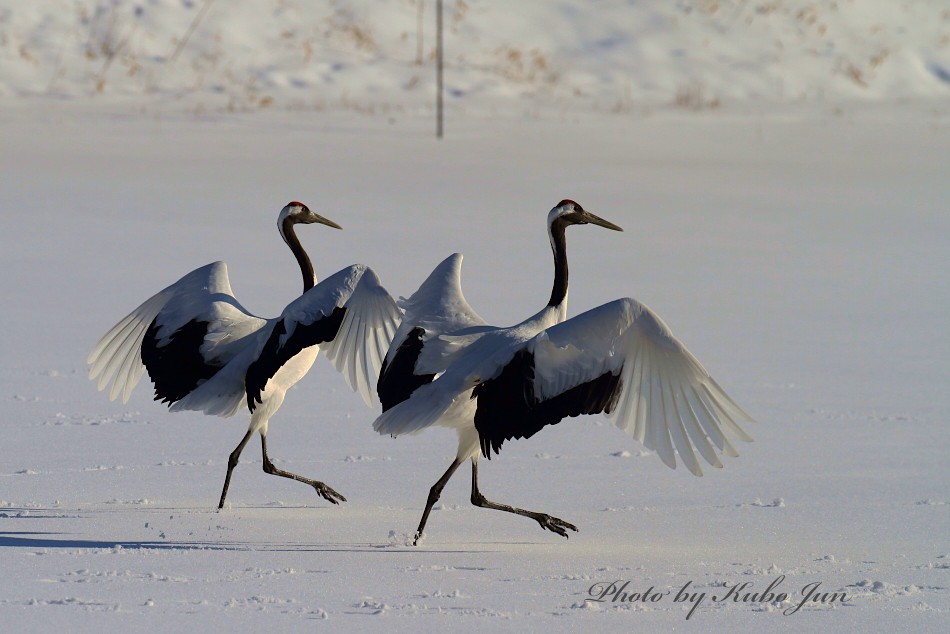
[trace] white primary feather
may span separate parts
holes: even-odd
[[[383,358],[400,322],[401,312],[386,290],[381,286],[379,278],[371,269],[359,265],[359,269],[352,267],[355,279],[355,286],[343,304],[347,311],[336,336],[332,341],[319,345],[336,369],[342,373],[349,386],[360,394],[367,406],[372,407],[375,399],[375,389]]]
[[[87,357],[90,379],[98,379],[98,389],[102,390],[111,382],[110,399],[114,400],[121,394],[123,402],[127,401],[145,370],[141,357],[141,347],[144,336],[152,322],[156,320],[159,338],[165,342],[174,332],[193,319],[209,322],[209,332],[200,351],[206,360],[225,363],[243,348],[239,341],[261,328],[267,322],[248,313],[233,297],[228,278],[226,265],[222,262],[214,262],[191,272],[142,303],[106,333],[93,348]]]
[[[408,322],[425,324],[441,333],[455,331],[472,326],[485,325],[487,322],[477,314],[464,297],[461,286],[461,268],[463,257],[461,253],[454,253],[438,264],[416,292],[408,299],[402,301]]]
[[[447,333],[458,333],[467,329],[477,330],[481,327],[487,327],[487,323],[471,307],[465,299],[461,287],[461,265],[464,257],[457,252],[439,263],[414,294],[407,299],[402,299],[400,303],[405,312],[402,322],[393,339],[386,360],[390,361],[411,330],[418,327],[424,330],[424,353],[426,361],[421,360],[416,370],[421,373],[439,373],[449,365],[447,361],[438,361],[444,356],[443,351],[453,351],[452,344],[431,341]]]
[[[607,373],[621,374],[621,393],[618,401],[608,416],[618,427],[657,453],[668,466],[675,468],[674,448],[690,471],[696,475],[703,475],[693,448],[712,466],[722,467],[713,445],[728,455],[737,455],[726,434],[744,441],[752,440],[738,423],[752,420],[717,384],[699,362],[675,337],[663,321],[648,306],[626,297],[598,307],[545,330],[527,345],[535,360],[534,393],[538,401],[547,400]]]
[[[381,284],[377,275],[368,267],[359,264],[348,267],[327,278],[289,304],[277,321],[282,322],[285,330],[279,341],[281,347],[287,343],[297,328],[311,325],[330,315],[335,308],[346,307],[346,313],[334,338],[319,345],[335,368],[342,374],[349,387],[360,394],[367,406],[373,407],[376,379],[379,375],[381,360],[399,323],[401,316],[398,306]]]

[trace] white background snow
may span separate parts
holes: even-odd
[[[950,388],[950,7],[941,1],[446,2],[447,138],[433,139],[433,2],[425,5],[422,64],[416,64],[418,5],[414,2],[213,2],[184,46],[175,51],[205,3],[198,0],[0,3],[0,289],[0,393],[4,406],[0,462],[0,620],[5,631],[261,631],[310,631],[317,620],[338,630],[471,631],[943,631],[950,611]],[[635,296],[657,311],[735,399],[757,418],[753,443],[701,479],[668,467],[601,418],[569,419],[481,464],[481,487],[489,498],[552,513],[581,528],[566,541],[519,517],[471,507],[467,468],[449,484],[419,547],[407,546],[428,490],[454,456],[455,436],[441,429],[393,441],[370,430],[374,416],[322,358],[291,394],[270,427],[269,450],[280,466],[325,480],[350,500],[333,508],[303,485],[263,475],[256,443],[246,450],[223,511],[214,511],[229,454],[247,421],[166,412],[143,382],[128,404],[112,403],[86,379],[85,354],[103,332],[138,303],[198,265],[225,259],[237,297],[256,314],[274,316],[299,290],[299,273],[273,225],[280,206],[297,198],[346,227],[342,233],[311,226],[299,232],[322,276],[358,261],[371,265],[394,295],[408,295],[449,252],[464,252],[463,284],[471,304],[492,323],[511,324],[538,310],[550,292],[551,258],[543,223],[548,208],[566,196],[626,228],[622,235],[587,226],[569,231],[572,315],[620,296]],[[589,600],[592,586],[616,581],[666,594],[654,603]],[[713,602],[737,582],[758,593],[783,575],[787,602]],[[783,615],[812,582],[848,598]],[[692,616],[672,598],[685,583],[708,596]]]

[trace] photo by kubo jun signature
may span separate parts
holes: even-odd
[[[711,602],[721,604],[729,601],[736,603],[782,604],[788,601],[793,602],[781,612],[787,616],[797,613],[801,608],[818,604],[830,605],[836,603],[844,604],[849,601],[844,591],[832,592],[821,592],[821,581],[816,581],[804,585],[796,596],[777,590],[785,580],[785,575],[779,575],[761,592],[753,591],[754,583],[750,581],[723,585],[723,593],[710,594],[709,598]],[[686,616],[687,621],[707,598],[707,592],[692,590],[693,581],[688,581],[674,593],[673,589],[661,591],[652,586],[641,592],[626,591],[631,581],[617,580],[610,582],[596,582],[588,589],[589,601],[601,603],[658,603],[672,595],[673,603],[682,603],[691,606]]]

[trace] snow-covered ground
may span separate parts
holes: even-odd
[[[645,1],[521,0],[517,3],[445,0],[446,90],[449,110],[471,113],[537,113],[546,111],[636,113],[671,106],[697,110],[742,104],[765,109],[780,103],[822,103],[947,97],[950,88],[950,7],[945,0],[649,0]],[[345,109],[365,113],[414,113],[432,110],[434,37],[434,0],[256,0],[52,0],[29,2],[2,0],[0,4],[0,100],[8,102],[27,97],[69,101],[118,102],[149,112],[167,110],[206,111],[276,109],[309,110]]]
[[[285,39],[338,49],[341,74],[334,84],[281,47],[278,6],[290,15],[316,3],[275,2],[260,20],[248,4],[215,2],[171,67],[168,58],[203,2],[98,2],[103,11],[125,11],[112,28],[123,42],[100,93],[90,80],[105,62],[81,50],[95,2],[0,3],[0,298],[0,394],[6,409],[0,456],[0,622],[4,631],[252,630],[305,631],[321,620],[336,631],[570,631],[944,631],[950,611],[950,389],[950,177],[950,110],[941,73],[891,72],[888,64],[947,69],[947,23],[940,2],[600,3],[532,3],[512,21],[492,20],[488,3],[470,2],[452,37],[470,39],[469,67],[455,63],[447,139],[431,139],[429,88],[408,87],[415,51],[414,3],[328,3],[326,15],[350,15],[373,34],[371,52],[320,34],[312,24]],[[512,442],[480,472],[488,497],[553,513],[581,528],[566,541],[526,519],[471,507],[464,471],[450,482],[419,547],[406,546],[431,485],[452,459],[456,439],[443,429],[394,440],[371,431],[374,416],[323,359],[292,392],[271,426],[268,447],[280,466],[327,481],[350,501],[332,508],[304,485],[264,475],[256,445],[244,453],[223,512],[214,511],[230,452],[245,430],[246,420],[167,413],[143,383],[127,405],[109,402],[86,378],[85,354],[106,328],[145,298],[200,264],[225,259],[237,297],[256,314],[275,315],[299,290],[299,274],[273,226],[280,206],[297,198],[346,227],[341,233],[314,226],[299,231],[321,276],[358,261],[373,266],[394,295],[408,295],[444,255],[463,251],[465,295],[492,323],[509,324],[534,312],[549,296],[552,262],[543,223],[548,208],[566,196],[625,228],[622,234],[581,226],[569,232],[572,314],[624,295],[649,303],[757,421],[739,457],[700,478],[671,469],[600,417],[569,419],[527,441]],[[784,41],[787,58],[758,56],[754,69],[724,62],[724,46],[761,52],[764,34],[785,33],[807,5],[826,17],[832,52],[809,57]],[[504,42],[543,52],[553,82],[478,67]],[[858,89],[833,59],[864,59],[878,36],[892,53]],[[785,602],[718,600],[732,587],[759,594],[777,580]],[[698,101],[674,105],[693,72],[705,79]],[[216,45],[229,59],[187,83]],[[673,599],[685,584],[705,597],[695,611]],[[273,108],[237,90],[253,75]],[[653,589],[655,601],[612,601],[611,582],[629,597]],[[791,614],[808,586],[827,599]],[[614,33],[622,44],[589,49]],[[649,56],[650,71],[629,61]],[[131,76],[124,55],[140,60]]]

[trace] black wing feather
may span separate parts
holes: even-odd
[[[282,346],[279,339],[286,333],[285,319],[277,322],[257,359],[249,365],[245,377],[245,386],[248,408],[252,413],[262,401],[262,393],[267,383],[281,367],[305,348],[333,340],[336,336],[347,310],[346,308],[337,306],[331,313],[309,324],[297,323],[292,334]]]
[[[163,345],[159,344],[157,317],[149,326],[142,341],[141,352],[141,359],[147,370],[155,389],[154,400],[172,404],[182,399],[207,380],[214,376],[222,366],[207,361],[200,353],[200,348],[208,331],[209,321],[191,320],[172,333],[167,343]]]
[[[377,384],[377,392],[384,412],[409,398],[414,391],[423,385],[431,383],[436,374],[426,374],[418,375],[414,373],[416,363],[422,351],[423,343],[424,329],[420,327],[414,327],[408,334],[395,353],[390,364],[384,360]]]
[[[475,423],[479,436],[483,455],[490,459],[492,449],[497,454],[505,440],[529,438],[546,426],[556,424],[566,417],[574,417],[584,414],[610,413],[620,397],[622,386],[620,382],[621,369],[615,374],[607,372],[589,381],[573,387],[544,401],[536,400],[534,389],[535,370],[533,354],[526,349],[519,350],[498,376],[476,386],[471,397],[477,400]]]

